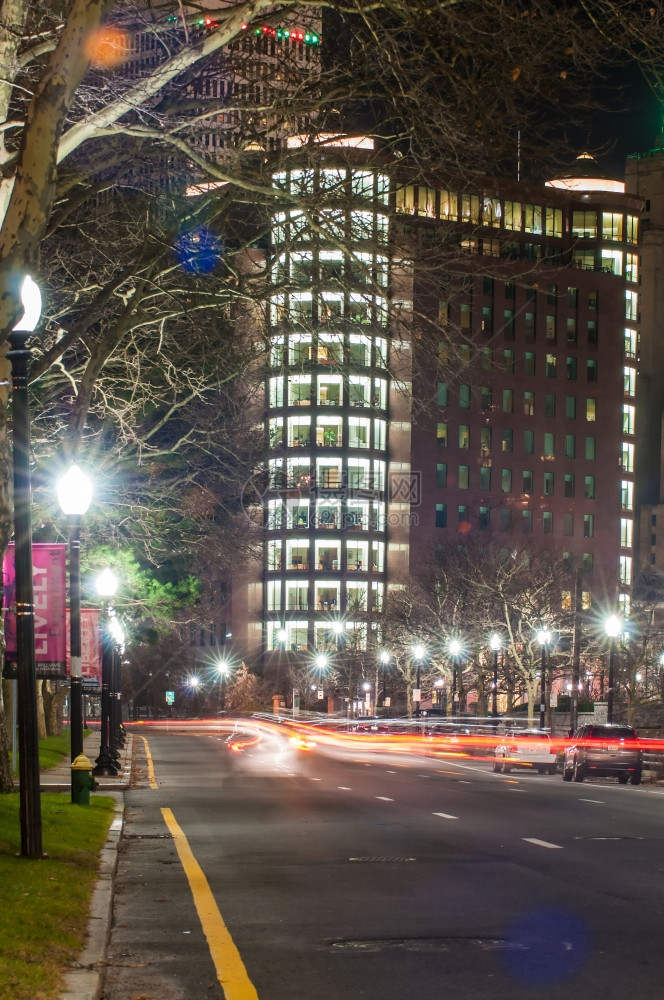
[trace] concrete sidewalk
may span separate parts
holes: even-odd
[[[107,840],[100,853],[98,879],[91,901],[86,940],[83,950],[66,976],[61,1000],[99,1000],[103,991],[106,952],[111,928],[114,884],[124,820],[124,790],[129,788],[134,737],[127,734],[124,748],[119,751],[120,765],[117,777],[97,777],[98,787],[92,794],[112,797],[116,802]],[[40,791],[45,792],[69,792],[71,787],[70,760],[68,756],[57,767],[40,772]],[[94,767],[100,748],[100,731],[96,730],[84,738],[83,751]]]
[[[131,760],[133,736],[127,734],[125,747],[119,752],[120,764],[118,775],[114,777],[100,777],[96,779],[98,783],[97,793],[111,791],[119,791],[129,786],[131,770]],[[40,772],[40,790],[51,792],[70,790],[71,785],[71,772],[70,761],[67,756],[57,767]],[[95,730],[83,739],[83,752],[90,760],[93,766],[100,750],[100,735],[99,730]]]

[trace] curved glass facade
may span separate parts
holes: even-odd
[[[273,285],[270,307],[266,429],[268,437],[268,489],[265,496],[266,651],[285,649],[301,653],[331,650],[345,633],[359,650],[367,647],[370,627],[384,600],[387,534],[386,507],[389,379],[388,368],[387,299],[388,179],[378,172],[362,168],[321,166],[278,173],[273,182],[288,196],[316,205],[315,210],[287,209],[272,218]]]

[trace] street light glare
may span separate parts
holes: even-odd
[[[452,656],[457,656],[461,651],[461,643],[455,639],[450,641],[449,646],[449,651]]]
[[[543,646],[547,644],[551,637],[551,634],[548,628],[545,627],[538,632],[537,637],[539,643]]]
[[[390,655],[386,651],[382,651],[380,654],[379,658],[381,663],[386,664],[388,663],[390,659]],[[662,653],[663,657],[664,659],[664,653],[663,655]]]
[[[219,674],[223,677],[228,673],[230,668],[228,663],[224,661],[219,661],[216,665],[216,669]]]
[[[315,665],[317,669],[321,670],[325,670],[328,666],[328,661],[327,657],[323,655],[318,655],[315,660]]]
[[[616,638],[620,633],[622,626],[620,619],[614,615],[608,618],[605,622],[605,632],[609,638]]]
[[[88,511],[92,498],[92,484],[90,478],[82,471],[78,465],[72,464],[64,474],[59,477],[56,483],[56,491],[59,504],[64,514],[68,516],[82,516]]]
[[[36,282],[27,274],[23,280],[20,291],[21,300],[24,311],[22,316],[13,328],[14,331],[28,333],[33,332],[39,321],[41,314],[41,308],[42,302],[40,289]]]
[[[425,654],[425,648],[419,644],[413,647],[413,654],[416,659],[422,659]]]
[[[116,593],[118,582],[116,575],[109,568],[105,568],[97,577],[96,582],[96,587],[98,592],[101,597],[111,597]]]
[[[490,640],[490,646],[492,650],[496,651],[500,649],[501,643],[500,638],[497,633],[493,633]]]

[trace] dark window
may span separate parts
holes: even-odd
[[[575,344],[577,341],[577,322],[575,318],[568,318],[566,322],[567,334],[567,344]]]
[[[575,478],[574,474],[565,474],[564,479],[564,495],[567,497],[574,497],[575,493]]]
[[[534,454],[534,431],[527,430],[523,432],[524,437],[524,441],[523,448],[525,454]]]
[[[568,287],[567,292],[567,296],[568,306],[571,308],[576,308],[578,304],[578,289],[576,288]]]
[[[470,397],[471,399],[470,385],[464,384],[459,385],[459,403],[460,407],[466,409],[470,408]]]
[[[527,375],[535,375],[535,370],[536,356],[534,352],[526,352],[524,358],[524,373]]]
[[[576,380],[577,376],[577,358],[573,356],[566,358],[566,372],[568,380]]]
[[[511,453],[513,450],[513,433],[512,429],[503,429],[502,434],[501,450],[504,452]]]
[[[488,529],[490,524],[490,511],[489,507],[485,506],[480,506],[479,511],[479,528],[482,530]]]
[[[554,494],[554,472],[545,472],[543,475],[543,491],[544,495],[550,496]]]
[[[545,416],[550,417],[554,417],[556,409],[556,398],[555,394],[549,394],[551,393],[545,395]]]
[[[574,535],[574,513],[565,513],[563,517],[563,534],[570,537]]]
[[[590,500],[595,499],[595,476],[584,476],[584,494],[585,498]]]
[[[508,508],[501,508],[500,515],[500,527],[501,531],[508,531],[511,527],[511,510]]]
[[[437,401],[439,406],[448,406],[448,388],[447,383],[439,382],[438,385],[437,397]]]
[[[571,396],[567,396],[565,404],[565,414],[566,418],[571,419],[576,419],[576,397]]]
[[[525,494],[532,494],[533,490],[533,475],[532,471],[524,470],[522,474],[522,492]]]
[[[597,382],[597,361],[593,360],[587,360],[587,382]]]
[[[447,504],[442,503],[436,504],[435,515],[435,526],[444,528],[447,524]]]
[[[479,471],[480,473],[480,489],[483,491],[490,491],[491,487],[491,466],[481,466]]]
[[[436,486],[444,488],[447,487],[447,463],[438,463],[436,466]]]

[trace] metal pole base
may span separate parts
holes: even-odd
[[[96,759],[96,765],[92,772],[92,776],[98,776],[113,777],[118,775],[118,768],[115,763],[110,751],[109,747],[101,747],[99,756]]]

